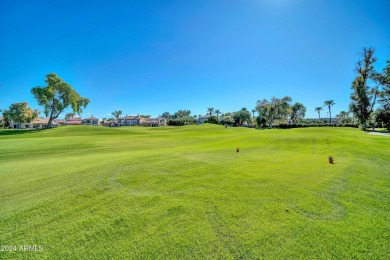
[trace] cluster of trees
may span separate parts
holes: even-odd
[[[292,98],[288,96],[282,98],[278,98],[274,97],[269,100],[265,99],[257,101],[256,108],[259,115],[256,120],[258,126],[264,127],[268,125],[272,129],[275,120],[289,124],[299,122],[305,117],[306,112],[306,108],[303,104],[298,102],[291,105]]]
[[[359,122],[359,124],[362,130],[366,129],[368,125],[373,126],[379,124],[383,125],[388,129],[390,129],[390,102],[389,104],[390,96],[390,60],[387,61],[387,66],[384,68],[382,74],[374,69],[374,65],[377,60],[374,56],[375,50],[372,48],[364,48],[361,54],[362,58],[355,64],[355,71],[357,75],[353,81],[351,87],[353,91],[350,97],[351,98],[350,109]],[[374,109],[377,101],[379,104],[379,108],[375,111]]]
[[[34,110],[28,106],[27,102],[21,102],[19,103],[15,103],[11,104],[8,110],[3,110],[4,124],[6,126],[10,126],[11,122],[11,120],[20,124],[20,123],[25,122],[29,123],[37,119],[39,115],[39,111],[38,110]]]
[[[210,110],[210,108],[208,108],[209,113],[209,117],[206,122],[208,123],[228,125],[235,125],[252,124],[253,121],[250,113],[246,107],[242,107],[241,110],[231,113],[232,112],[224,113],[223,113],[219,110]]]
[[[212,107],[207,108],[209,118],[208,118],[207,122],[216,124],[241,125],[249,125],[253,126],[256,125],[260,127],[272,127],[275,121],[288,124],[299,122],[305,118],[306,108],[303,104],[298,102],[291,105],[291,97],[278,98],[274,97],[270,100],[264,99],[258,101],[255,108],[249,111],[245,106],[238,111],[230,113],[223,113],[219,110],[216,110]],[[259,113],[257,117],[255,117],[255,112]]]
[[[74,113],[80,114],[89,103],[91,101],[87,98],[82,97],[73,89],[71,85],[65,82],[54,73],[49,73],[46,77],[45,81],[47,85],[43,87],[39,86],[32,88],[31,92],[36,99],[39,105],[43,106],[43,111],[47,118],[49,116],[48,127],[50,128],[54,119],[58,118],[61,113],[68,107],[70,106]],[[9,109],[3,111],[4,119],[8,127],[11,120],[20,123],[29,123],[37,119],[40,114],[38,110],[34,110],[28,106],[27,102],[22,102],[16,103],[10,105]]]
[[[337,116],[339,125],[352,125],[359,124],[364,131],[369,126],[383,126],[390,130],[390,59],[382,73],[375,71],[373,64],[378,60],[374,57],[374,49],[370,48],[364,48],[362,54],[362,59],[356,63],[355,71],[357,75],[352,84],[351,103],[349,107],[349,111],[341,111]],[[207,107],[208,123],[241,125],[245,124],[250,125],[256,125],[260,127],[273,127],[274,123],[291,125],[303,122],[307,109],[303,104],[298,102],[291,105],[292,98],[287,96],[282,98],[273,97],[269,100],[265,99],[257,101],[255,108],[250,111],[245,107],[238,111],[231,113],[223,113],[218,109],[211,107]],[[166,112],[162,116],[168,119],[168,124],[173,125],[177,125],[192,124],[197,122],[196,116],[191,116],[189,110],[180,110],[173,115]],[[325,100],[323,105],[315,108],[319,118],[319,123],[321,123],[321,112],[324,107],[328,109],[329,119],[328,123],[332,124],[332,113],[331,109],[335,104],[335,100]],[[379,108],[375,109],[376,103],[379,103]],[[255,118],[255,112],[259,114]],[[374,84],[374,88],[369,86]]]
[[[194,124],[198,122],[197,116],[195,115],[191,115],[191,111],[189,110],[179,110],[172,115],[168,112],[164,112],[161,116],[167,120],[167,124],[173,126],[181,126],[185,125]]]

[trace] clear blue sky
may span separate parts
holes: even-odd
[[[26,1],[0,0],[0,108],[7,108],[11,103],[25,101],[34,108],[40,109],[30,92],[32,87],[45,85],[45,75],[53,71],[70,84],[83,96],[90,98],[91,102],[82,116],[90,114],[101,118],[115,110],[122,110],[124,114],[149,114],[156,116],[166,111],[172,113],[180,109],[190,109],[194,115],[205,114],[210,106],[225,112],[232,112],[244,107],[254,109],[257,100],[265,98],[291,96],[294,102],[302,102],[307,108],[307,117],[318,117],[313,108],[323,105],[324,100],[334,99],[336,103],[332,110],[333,115],[348,108],[351,82],[355,76],[354,64],[359,58],[358,53],[364,47],[375,47],[378,60],[376,67],[381,71],[390,55],[390,0],[194,0],[152,1],[148,0],[130,1],[71,1]]]

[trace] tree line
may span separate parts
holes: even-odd
[[[363,131],[371,126],[383,126],[390,130],[390,60],[386,61],[386,66],[381,73],[374,69],[374,65],[377,60],[374,48],[364,48],[360,54],[361,58],[356,62],[354,71],[358,75],[353,79],[351,87],[352,91],[350,96],[351,102],[347,111],[341,111],[337,116],[342,124],[359,125]],[[272,128],[275,124],[280,125],[292,125],[305,123],[306,106],[298,102],[292,104],[292,97],[286,96],[281,98],[275,97],[267,99],[258,100],[254,108],[250,110],[244,107],[239,111],[224,113],[220,110],[213,107],[207,107],[207,123],[235,125],[247,125]],[[78,92],[54,73],[49,73],[45,78],[46,86],[39,86],[32,88],[31,92],[37,101],[39,105],[43,107],[43,113],[49,118],[47,127],[51,127],[52,123],[66,108],[71,107],[73,112],[67,114],[65,118],[69,119],[82,112],[90,102],[89,98],[81,97]],[[4,125],[9,126],[11,119],[15,122],[30,123],[39,117],[40,112],[29,107],[26,102],[12,103],[7,110],[3,110]],[[167,120],[168,125],[176,125],[197,124],[203,115],[191,115],[191,110],[179,110],[174,113],[165,112],[159,115]],[[331,109],[335,104],[335,100],[325,100],[322,106],[315,107],[314,111],[318,113],[319,118],[317,124],[327,123],[332,124],[332,113]],[[329,117],[329,122],[321,122],[321,112],[324,107],[328,109]],[[117,110],[112,113],[112,119],[118,119],[122,114],[122,110]],[[140,115],[145,118],[151,115]]]
[[[383,70],[383,72],[379,72],[374,69],[374,65],[377,60],[374,56],[375,50],[372,48],[364,48],[360,54],[361,58],[355,64],[355,71],[357,74],[353,81],[351,86],[352,92],[350,96],[351,102],[347,111],[341,111],[337,116],[339,125],[359,126],[363,131],[370,127],[384,127],[390,130],[390,60],[386,61],[387,66]],[[307,126],[309,121],[304,119],[307,109],[303,104],[298,102],[291,104],[292,98],[288,96],[281,98],[273,97],[269,100],[265,99],[257,101],[255,108],[251,110],[252,118],[248,109],[244,107],[238,111],[230,113],[223,113],[218,109],[211,107],[207,108],[209,119],[205,122],[217,124],[224,124],[241,125],[245,124],[260,127],[267,127],[272,128],[276,121],[278,125],[289,126],[304,122]],[[336,104],[334,100],[325,100],[323,106],[319,106],[314,109],[318,114],[318,121],[310,124],[317,125],[324,123],[332,125],[332,112],[331,108]],[[182,124],[191,123],[191,120],[184,120],[179,116],[172,117],[168,112],[165,112],[166,118],[173,120],[175,126],[178,121]],[[329,118],[329,122],[321,122],[321,112],[325,106],[328,110]],[[189,118],[190,110],[185,116]],[[253,113],[258,112],[257,118]],[[196,123],[193,119],[192,123]]]

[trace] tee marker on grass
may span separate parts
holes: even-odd
[[[330,164],[334,164],[334,157],[330,156],[329,155],[328,160]]]

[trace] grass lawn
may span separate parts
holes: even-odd
[[[255,259],[262,258],[281,259],[285,258],[388,259],[390,255],[390,137],[370,135],[353,128],[313,128],[282,130],[262,130],[203,125],[197,126],[153,128],[131,127],[112,128],[79,126],[37,131],[0,131],[0,246],[34,245],[44,247],[40,252],[0,251],[0,258],[101,259],[179,259],[188,258]],[[335,165],[328,164],[328,155],[335,157]]]

